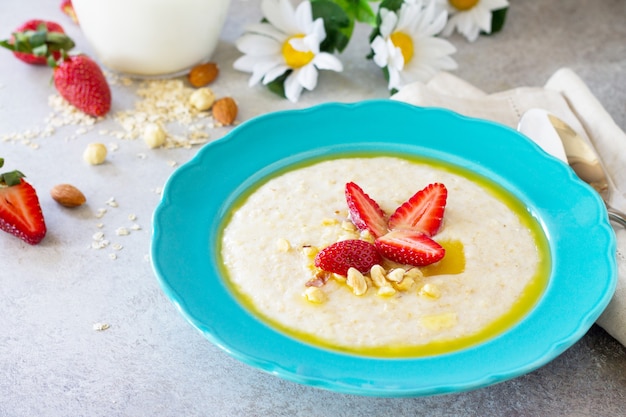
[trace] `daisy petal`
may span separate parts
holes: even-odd
[[[280,31],[270,24],[268,23],[257,23],[246,26],[246,31],[249,32],[270,37],[282,44],[289,36]]]
[[[387,38],[392,33],[396,26],[398,19],[396,14],[386,9],[381,9],[380,13],[382,21],[381,20],[380,31],[382,37]]]
[[[245,34],[238,39],[237,38],[236,44],[237,48],[243,53],[253,56],[259,56],[279,54],[281,53],[281,45],[275,40],[266,36],[251,34]]]
[[[292,102],[297,102],[300,96],[302,91],[302,87],[298,81],[298,74],[299,70],[294,70],[292,74],[289,75],[285,81],[284,87],[285,89],[285,95],[288,100]]]
[[[278,73],[277,77],[283,74],[286,70],[281,64],[283,63],[279,60],[273,60],[270,59],[258,62],[253,68],[252,75],[248,82],[249,86],[255,85],[265,78],[269,72]]]
[[[263,78],[263,84],[267,84],[273,81],[277,78],[284,74],[287,70],[291,69],[291,68],[285,65],[282,64],[268,70]]]
[[[270,23],[278,29],[288,34],[298,34],[298,29],[294,22],[294,16],[295,12],[289,0],[263,0],[261,4],[261,8],[264,15]]]
[[[312,28],[312,21],[313,23],[311,3],[309,1],[305,1],[299,4],[295,12],[295,23],[296,25],[302,33],[310,33]]]
[[[304,66],[298,71],[297,78],[298,82],[305,88],[310,91],[316,87],[318,78],[318,72],[314,65],[310,64]]]
[[[343,71],[343,65],[340,60],[333,55],[329,53],[321,52],[315,56],[312,62],[316,68],[323,70],[330,70],[334,71],[339,72]]]

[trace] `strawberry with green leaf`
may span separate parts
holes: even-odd
[[[44,237],[47,231],[43,215],[35,189],[28,183],[24,179],[24,174],[19,171],[15,170],[0,174],[0,229],[13,235],[32,245],[39,243]],[[4,165],[4,160],[0,157],[0,167]]]
[[[37,19],[32,19],[19,26],[13,33],[10,39],[6,40],[0,41],[0,46],[4,47],[12,51],[17,58],[29,64],[36,65],[47,65],[49,55],[56,59],[60,59],[62,51],[69,51],[75,46],[74,41],[66,35],[62,26],[54,22]]]
[[[89,115],[97,117],[105,115],[110,110],[111,104],[111,92],[107,81],[101,69],[96,62],[86,55],[81,54],[71,56],[64,53],[58,61],[51,60],[50,64],[54,69],[54,73],[53,78],[55,87],[62,97],[80,110]]]

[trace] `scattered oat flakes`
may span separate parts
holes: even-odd
[[[136,220],[137,216],[134,214],[132,213],[128,215],[128,219],[132,221]]]
[[[110,328],[110,325],[107,323],[103,323],[97,322],[99,323],[94,323],[92,327],[93,327],[93,330],[98,331],[102,331],[106,330]]]
[[[117,259],[117,255],[115,253],[111,253],[110,252],[109,257],[111,260],[115,260]]]
[[[110,199],[105,202],[108,206],[113,207],[118,207],[118,204],[114,197],[111,197]]]
[[[123,227],[119,227],[121,228],[116,229],[116,234],[119,236],[126,236],[130,234],[130,232],[127,228]]]
[[[117,251],[121,250],[122,248],[123,250],[123,246],[120,244],[116,243],[112,245],[112,249],[116,250]]]
[[[97,210],[96,215],[95,213],[96,218],[101,218],[106,214],[107,210],[106,208],[101,208]]]

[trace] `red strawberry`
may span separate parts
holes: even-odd
[[[39,243],[44,237],[46,233],[46,227],[43,215],[36,192],[32,186],[23,179],[23,174],[18,171],[14,171],[0,174],[0,229],[16,236],[28,243],[33,245]],[[4,162],[0,157],[0,168]]]
[[[445,254],[445,249],[435,241],[421,232],[409,230],[394,230],[376,240],[375,245],[379,252],[388,259],[401,264],[416,266],[425,266],[436,262],[442,259]]]
[[[16,57],[24,62],[35,65],[46,65],[48,57],[51,56],[55,59],[60,59],[62,51],[68,51],[74,47],[74,41],[66,35],[63,28],[55,22],[34,19],[26,22],[16,29],[9,40],[1,41],[0,45],[12,51]]]
[[[388,223],[389,229],[394,230],[405,229],[418,231],[424,233],[430,237],[437,233],[441,225],[443,219],[447,197],[447,190],[444,184],[440,183],[433,183],[419,191],[399,207],[396,210],[390,217]]]
[[[60,7],[61,11],[65,14],[71,18],[74,23],[78,24],[78,19],[73,6],[72,1],[73,0],[62,0]]]
[[[67,101],[88,115],[97,116],[103,116],[110,110],[111,104],[111,93],[110,88],[102,71],[98,65],[92,59],[85,55],[79,55],[69,56],[65,55],[60,62],[54,66],[54,83],[57,90]]]
[[[374,244],[362,240],[352,239],[337,242],[328,246],[318,253],[315,259],[315,265],[322,270],[335,273],[342,275],[347,275],[348,270],[351,266],[363,273],[368,273],[372,266],[382,263],[382,259]]]
[[[350,215],[351,220],[360,231],[369,230],[374,237],[378,237],[387,233],[387,224],[384,213],[376,201],[369,197],[358,185],[353,182],[348,182],[345,187],[345,194]]]

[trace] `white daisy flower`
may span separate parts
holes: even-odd
[[[312,90],[317,86],[318,70],[342,71],[343,67],[340,61],[330,53],[320,52],[320,44],[326,37],[323,19],[319,18],[313,21],[310,1],[301,2],[295,10],[288,0],[263,0],[261,6],[263,14],[268,22],[251,25],[243,36],[237,40],[236,46],[244,55],[233,63],[234,68],[241,71],[252,73],[248,85],[253,86],[260,82],[267,84],[275,80],[286,72],[291,71],[284,83],[285,96],[292,102],[297,102],[303,89]]]
[[[492,27],[492,12],[509,6],[508,0],[437,0],[439,5],[445,7],[450,15],[450,17],[443,32],[443,36],[449,36],[456,29],[471,42],[474,42],[482,31],[486,33],[491,33]]]
[[[421,0],[406,0],[397,13],[386,9],[380,9],[381,23],[379,30],[381,34],[375,38],[370,45],[374,54],[373,59],[378,66],[387,69],[389,78],[388,86],[389,90],[397,89],[409,83],[416,81],[427,81],[440,70],[452,70],[457,68],[457,64],[449,55],[456,52],[456,48],[446,40],[436,37],[444,27],[447,19],[446,10],[436,14],[435,4],[431,1],[425,6]]]

